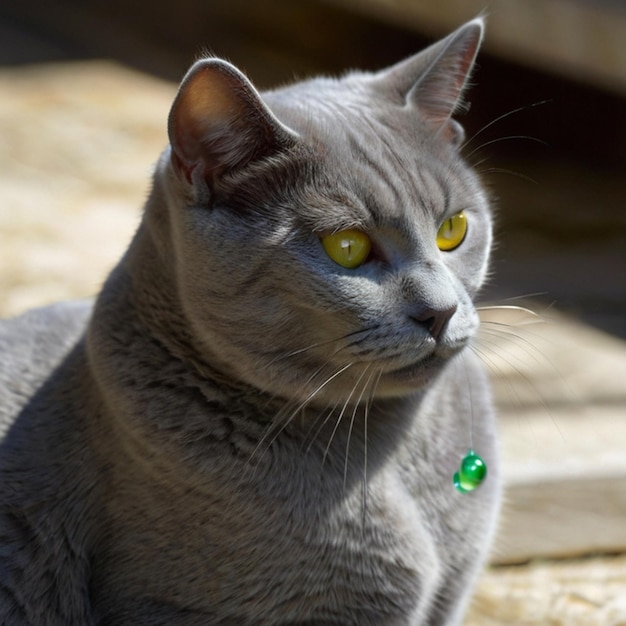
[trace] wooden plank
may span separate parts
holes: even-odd
[[[626,472],[620,475],[613,473],[604,477],[587,478],[573,474],[569,479],[541,480],[511,485],[508,489],[499,535],[492,562],[497,563],[523,563],[535,558],[568,558],[593,554],[611,554],[626,551]]]
[[[626,556],[622,556],[551,562],[539,562],[523,567],[499,567],[487,569],[480,581],[463,626],[501,626],[505,624],[520,626],[625,626],[626,618]]]
[[[495,344],[493,335],[480,349],[486,364],[491,368],[494,392],[499,406],[504,478],[507,486],[504,511],[493,561],[500,563],[524,562],[534,558],[561,558],[601,552],[610,553],[626,550],[626,374],[626,342],[563,317],[554,317],[550,322],[506,328]],[[481,331],[489,333],[490,323]]]

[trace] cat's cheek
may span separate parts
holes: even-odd
[[[462,286],[465,293],[472,299],[475,297],[487,278],[488,270],[489,258],[485,250],[483,241],[479,241],[473,240],[468,237],[462,248],[449,252],[443,253],[446,266],[457,279]]]

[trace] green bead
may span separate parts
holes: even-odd
[[[472,450],[470,449],[461,462],[459,471],[454,474],[453,479],[453,483],[456,489],[462,493],[467,493],[472,491],[480,485],[486,476],[487,472],[487,467],[483,459]]]

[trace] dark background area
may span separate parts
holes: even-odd
[[[502,302],[509,298],[530,297],[540,310],[556,306],[614,334],[626,337],[626,101],[617,93],[482,53],[469,97],[472,107],[461,119],[471,140],[467,148],[468,157],[482,173],[495,198],[498,246],[495,253],[493,278],[483,298]],[[4,0],[0,8],[0,65],[7,66],[96,58],[115,59],[134,68],[177,82],[197,55],[209,51],[235,62],[261,88],[317,73],[338,73],[351,68],[378,69],[422,49],[434,37],[312,0],[294,2],[290,0],[209,2],[182,0],[176,3],[108,0],[62,0],[53,4],[39,0]]]

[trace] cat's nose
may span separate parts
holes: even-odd
[[[427,329],[431,336],[437,341],[457,309],[457,305],[455,304],[449,307],[438,309],[428,307],[424,307],[411,315],[412,319]]]

